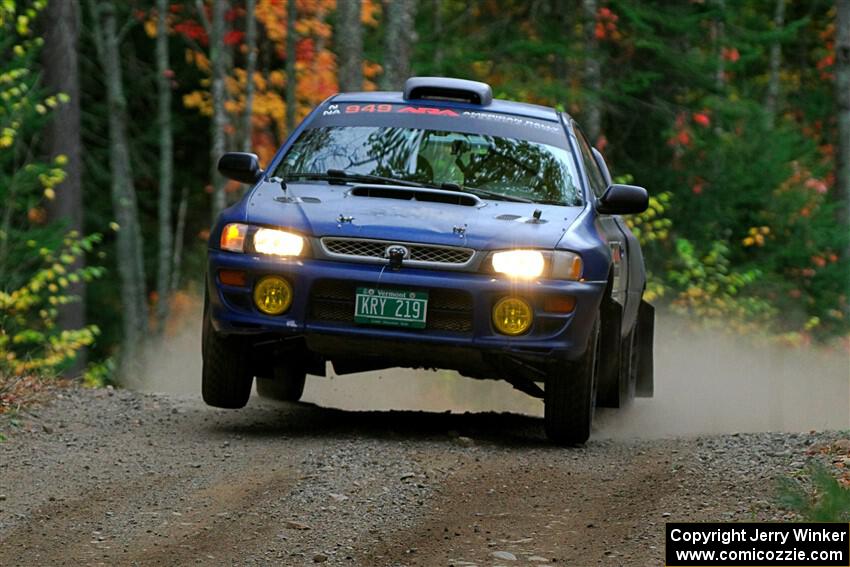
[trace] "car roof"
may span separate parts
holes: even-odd
[[[458,108],[515,115],[558,122],[558,111],[549,107],[534,104],[496,99],[485,105],[456,101],[428,99],[405,99],[403,93],[399,91],[370,91],[368,92],[358,92],[340,93],[328,99],[326,103],[355,103],[414,104],[418,106],[434,106]]]

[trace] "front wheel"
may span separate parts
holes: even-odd
[[[215,331],[210,320],[209,307],[205,304],[202,338],[202,395],[206,404],[216,407],[232,409],[243,408],[249,400],[253,377],[247,350],[243,342],[237,337],[228,337],[220,335]]]
[[[303,369],[293,366],[276,366],[274,369],[274,378],[257,377],[257,392],[260,397],[281,401],[298,401],[303,394],[306,378],[306,373]]]
[[[597,316],[591,331],[586,350],[578,360],[569,362],[566,367],[551,373],[547,378],[544,391],[544,419],[547,438],[560,445],[572,445],[583,443],[589,438],[596,400],[600,354],[600,324]]]

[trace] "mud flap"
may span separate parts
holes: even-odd
[[[647,302],[642,300],[639,307],[638,316],[638,333],[637,337],[638,359],[638,369],[635,396],[640,397],[652,397],[654,390],[654,360],[653,356],[654,342],[654,322],[655,310],[653,306]]]
[[[620,360],[622,341],[621,333],[623,310],[622,306],[613,300],[608,299],[603,301],[601,312],[602,325],[600,338],[601,342],[597,398],[597,406],[616,408],[621,406]]]

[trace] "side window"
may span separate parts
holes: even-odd
[[[592,153],[592,151],[585,137],[576,124],[574,123],[574,129],[579,143],[579,147],[582,159],[589,178],[591,188],[594,194],[599,197],[603,194],[607,187],[604,178]]]

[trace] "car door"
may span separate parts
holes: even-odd
[[[629,288],[630,270],[628,269],[630,257],[628,237],[631,233],[626,226],[622,218],[616,215],[598,214],[596,223],[599,232],[607,241],[610,253],[612,269],[612,284],[611,297],[622,309],[623,316],[621,330],[621,334],[626,330],[631,328],[635,320],[637,312],[637,302],[630,297]],[[592,148],[578,126],[574,121],[573,126],[588,182],[594,199],[601,197],[608,185],[606,178],[596,161]]]

